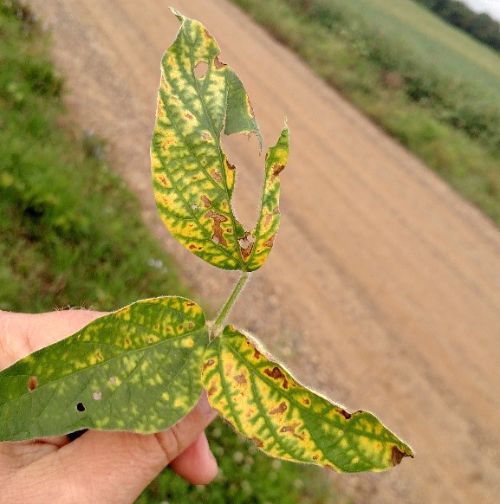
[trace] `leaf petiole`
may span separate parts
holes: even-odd
[[[221,328],[224,322],[235,303],[241,292],[244,286],[248,280],[250,276],[250,272],[242,272],[242,273],[238,281],[235,285],[231,293],[226,301],[220,310],[213,324],[212,328],[210,332],[210,338],[211,340],[217,337],[221,331]]]

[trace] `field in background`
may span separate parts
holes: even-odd
[[[478,40],[500,52],[500,23],[496,20],[487,12],[477,12],[469,7],[469,5],[463,1],[451,0],[413,0],[423,5],[454,26],[459,28]]]
[[[338,89],[362,110],[425,162],[464,196],[479,207],[499,225],[500,218],[500,56],[410,0],[358,0],[354,2],[347,0],[231,0],[245,10],[279,40],[293,49],[325,80]]]
[[[106,164],[104,144],[91,134],[79,132],[68,120],[61,102],[63,83],[47,57],[46,40],[28,10],[6,0],[0,2],[0,255],[0,309],[37,312],[71,305],[106,310],[118,307],[137,299],[164,294],[186,294],[187,290],[179,280],[173,263],[142,223],[137,200]],[[143,504],[161,502],[250,503],[316,504],[335,501],[330,485],[320,470],[272,460],[257,452],[255,448],[239,438],[223,422],[217,421],[209,430],[210,444],[220,462],[221,470],[216,482],[206,488],[190,486],[167,470],[138,499]]]

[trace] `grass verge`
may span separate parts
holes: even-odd
[[[278,40],[292,49],[323,79],[342,93],[370,117],[421,159],[467,199],[476,205],[496,223],[500,224],[500,58],[494,52],[447,25],[422,7],[408,0],[358,0],[354,2],[347,0],[231,0],[249,14]]]
[[[175,265],[149,233],[140,219],[138,202],[120,179],[106,165],[104,145],[95,136],[80,133],[67,119],[61,100],[63,84],[48,58],[46,38],[29,11],[15,2],[0,0],[0,254],[0,309],[38,312],[59,307],[82,306],[106,310],[116,308],[138,299],[163,294],[187,294],[175,270]],[[137,500],[142,504],[163,502],[178,503],[193,502],[216,503],[320,503],[335,500],[320,470],[272,460],[257,452],[255,448],[237,437],[228,426],[218,421],[209,430],[210,443],[221,464],[221,471],[215,483],[207,487],[193,487],[168,471],[161,474]]]

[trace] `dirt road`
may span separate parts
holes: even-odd
[[[282,231],[268,263],[257,273],[232,319],[257,332],[277,354],[287,358],[300,376],[308,376],[308,381],[351,408],[369,408],[412,444],[418,455],[387,474],[333,477],[336,483],[354,494],[356,503],[494,503],[500,494],[500,235],[493,225],[317,78],[297,58],[274,41],[233,6],[221,0],[175,0],[177,9],[204,22],[222,45],[222,59],[233,66],[245,82],[268,145],[275,140],[286,112],[293,137],[291,162],[282,179]],[[123,1],[32,0],[33,9],[53,28],[55,58],[67,76],[69,104],[80,123],[109,139],[113,164],[142,199],[145,218],[177,258],[187,276],[203,296],[217,302],[224,298],[234,277],[214,271],[172,241],[156,217],[150,186],[148,152],[161,54],[175,36],[178,24],[163,0]],[[228,141],[232,161],[239,166],[239,184],[235,195],[242,220],[250,224],[255,217],[264,161],[256,155],[256,143],[245,138]]]

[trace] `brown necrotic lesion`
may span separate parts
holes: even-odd
[[[264,374],[275,380],[281,380],[282,378],[282,385],[284,389],[288,389],[288,382],[287,378],[283,372],[281,371],[279,367],[275,366],[271,369],[267,368],[264,370]]]
[[[38,386],[38,378],[35,376],[30,376],[28,380],[27,387],[30,392],[34,391]]]
[[[212,238],[214,242],[218,244],[227,247],[227,241],[224,236],[223,231],[221,224],[229,219],[227,217],[212,210],[209,210],[205,215],[209,218],[213,220],[212,228],[213,230]]]

